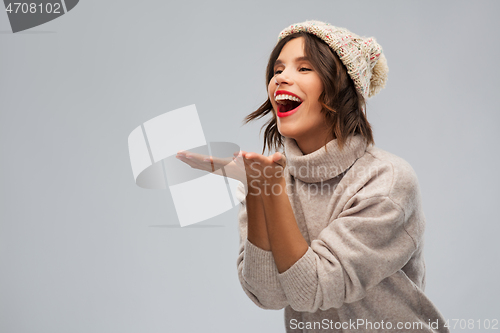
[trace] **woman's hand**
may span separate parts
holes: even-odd
[[[245,167],[243,162],[243,158],[240,153],[234,153],[234,157],[220,158],[207,155],[199,154],[187,151],[179,151],[176,156],[176,158],[189,165],[193,168],[209,172],[217,175],[229,177],[245,183],[246,179],[245,171]]]
[[[234,157],[221,158],[185,151],[179,151],[175,157],[194,168],[206,171],[215,174],[232,178],[242,182],[253,190],[257,190],[260,194],[265,187],[274,185],[283,181],[283,170],[286,164],[286,160],[284,155],[278,152],[270,156],[265,156],[257,153],[241,151],[238,153],[234,153]]]
[[[242,152],[249,189],[258,191],[260,193],[268,193],[272,190],[267,188],[267,186],[274,186],[278,183],[281,187],[284,183],[284,168],[286,164],[286,159],[284,155],[279,152],[267,157],[253,152]]]

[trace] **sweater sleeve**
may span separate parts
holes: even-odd
[[[278,275],[281,284],[291,307],[297,311],[315,312],[319,309],[323,310],[341,307],[343,303],[350,303],[362,299],[366,294],[368,290],[403,267],[411,257],[416,248],[413,240],[408,233],[405,227],[405,211],[389,197],[381,195],[364,199],[354,206],[344,211],[324,229],[311,244],[307,251],[297,262],[284,272]]]
[[[260,248],[248,241],[247,236],[247,228],[248,220],[244,190],[242,186],[238,187],[237,197],[241,203],[240,209],[238,214],[240,239],[239,252],[237,260],[237,267],[239,280],[244,291],[251,300],[258,306],[265,309],[283,309],[288,303],[278,278],[278,271],[271,251],[267,251]]]

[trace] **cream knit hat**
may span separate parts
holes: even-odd
[[[342,62],[346,67],[348,73],[354,82],[356,89],[366,98],[372,97],[385,87],[387,79],[388,68],[386,58],[382,52],[382,48],[372,37],[368,38],[362,38],[355,34],[344,28],[336,27],[320,21],[311,20],[301,23],[294,24],[282,30],[278,38],[278,41],[291,34],[303,31],[315,35],[324,41],[330,48],[336,52]]]

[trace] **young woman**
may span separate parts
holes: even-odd
[[[417,177],[411,166],[403,159],[374,146],[372,131],[365,114],[365,100],[384,88],[388,70],[380,45],[372,38],[362,38],[346,30],[318,21],[308,21],[292,25],[283,30],[269,60],[266,76],[268,99],[260,108],[246,117],[246,122],[265,116],[269,117],[265,130],[264,149],[285,150],[267,157],[258,153],[240,152],[244,163],[246,186],[240,186],[241,207],[239,213],[240,249],[237,263],[239,278],[244,291],[255,304],[264,309],[285,309],[286,332],[448,332],[442,315],[425,294],[425,265],[423,255],[423,239],[425,223]],[[204,162],[199,157],[179,153],[179,158],[195,167],[213,170],[224,162],[211,158]]]

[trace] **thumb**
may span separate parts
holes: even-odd
[[[283,167],[285,167],[286,163],[286,158],[282,153],[278,152],[276,152],[272,157],[272,161],[282,166]]]

